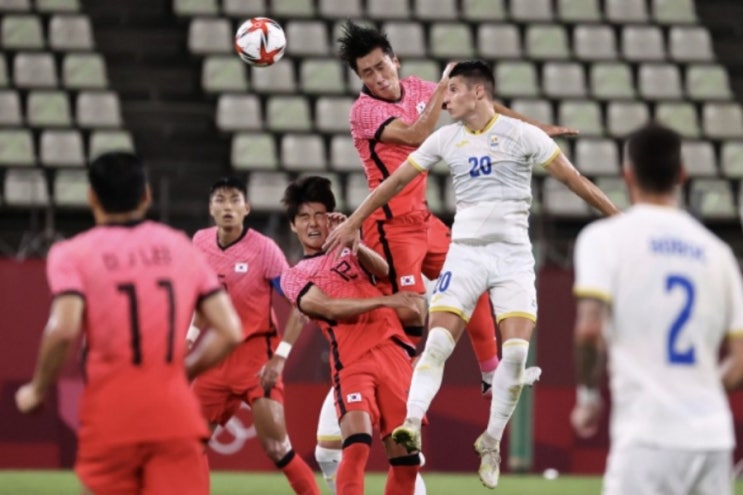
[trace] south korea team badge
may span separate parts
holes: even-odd
[[[416,106],[416,110],[418,114],[421,114],[424,110],[426,106],[426,103],[424,102],[418,102]]]
[[[247,273],[248,271],[248,263],[240,262],[235,264],[234,269],[235,273]]]

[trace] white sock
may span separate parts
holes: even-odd
[[[421,420],[425,414],[441,385],[445,362],[451,354],[456,344],[450,332],[442,327],[435,327],[429,331],[424,350],[414,369],[407,404],[407,417]]]
[[[414,495],[427,495],[427,493],[426,486],[422,477],[420,473],[418,473],[416,479],[415,486]]]
[[[336,495],[336,475],[342,455],[342,449],[329,449],[318,445],[315,449],[315,458],[323,474],[323,477],[332,495]]]
[[[492,396],[489,420],[486,431],[495,440],[500,441],[506,426],[511,417],[520,397],[523,386],[523,375],[529,347],[529,342],[523,339],[508,339],[503,344],[502,358],[499,365],[494,374],[492,385]]]

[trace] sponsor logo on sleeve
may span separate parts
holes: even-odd
[[[239,262],[235,264],[234,269],[235,273],[247,273],[248,271],[248,263],[243,262]]]

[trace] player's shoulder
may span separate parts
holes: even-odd
[[[209,227],[197,230],[194,234],[192,238],[194,244],[200,244],[205,242],[209,239],[213,240],[217,238],[216,237],[217,227],[213,226],[214,227]]]

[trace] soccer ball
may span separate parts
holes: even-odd
[[[242,60],[251,65],[262,67],[271,65],[281,59],[284,53],[286,45],[286,38],[282,27],[275,21],[266,17],[254,17],[241,24],[235,35],[235,50]]]

